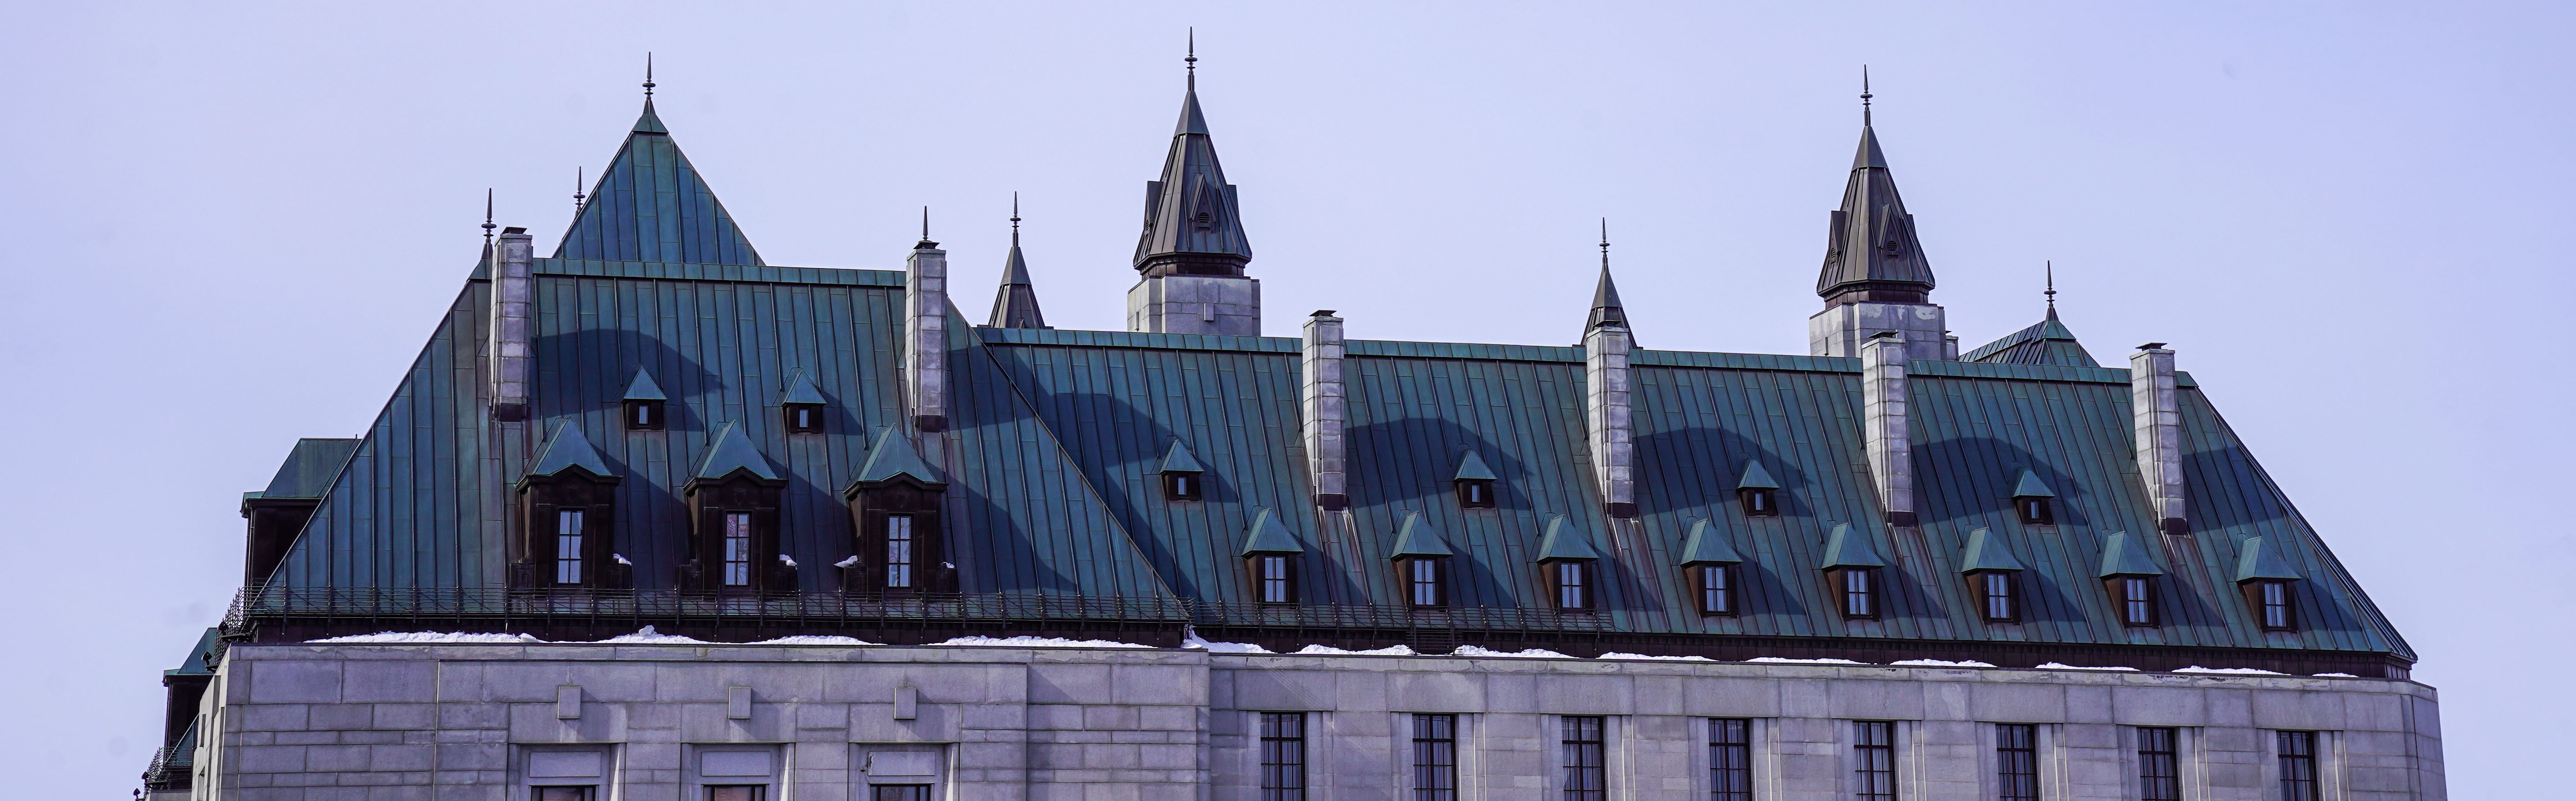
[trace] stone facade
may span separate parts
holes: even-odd
[[[1261,336],[1261,308],[1259,280],[1237,276],[1193,275],[1144,276],[1127,294],[1128,330],[1137,332],[1253,336]]]
[[[1899,799],[1995,798],[1995,723],[2034,723],[2044,799],[2130,799],[2138,796],[2134,726],[2176,727],[2184,798],[2202,801],[2278,799],[2274,729],[2317,732],[2321,799],[2443,799],[2437,704],[2432,688],[2402,680],[1976,668],[1559,659],[1208,654],[1201,650],[567,644],[495,645],[242,644],[232,648],[206,698],[194,798],[252,801],[526,800],[532,783],[600,783],[599,801],[699,799],[714,784],[765,784],[773,801],[863,801],[867,784],[933,784],[933,798],[1152,801],[1260,798],[1259,712],[1304,712],[1308,799],[1410,799],[1412,713],[1455,714],[1460,799],[1560,799],[1560,715],[1601,716],[1609,799],[1707,799],[1710,718],[1748,718],[1756,799],[1851,799],[1854,721],[1893,721]]]
[[[1907,346],[1906,358],[1910,360],[1956,360],[1959,354],[1956,338],[1946,331],[1946,309],[1931,303],[1858,302],[1831,305],[1809,318],[1810,356],[1857,357],[1862,355],[1864,341],[1880,331],[1897,331]]]

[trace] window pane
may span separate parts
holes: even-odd
[[[1434,606],[1440,603],[1439,583],[1438,579],[1439,563],[1431,559],[1413,559],[1408,562],[1411,588],[1411,603],[1418,606]]]
[[[1605,757],[1603,739],[1603,718],[1596,716],[1566,716],[1561,719],[1562,735],[1561,743],[1564,773],[1562,797],[1567,801],[1606,801]]]
[[[723,542],[723,584],[727,586],[749,586],[751,575],[751,515],[747,513],[730,513],[725,516],[725,526]]]
[[[1260,570],[1259,592],[1261,601],[1267,603],[1287,603],[1291,601],[1292,582],[1290,578],[1289,561],[1287,556],[1266,555],[1258,558]]]
[[[1893,723],[1881,721],[1855,721],[1855,801],[1895,801],[1896,771],[1893,750]]]
[[[886,587],[890,589],[904,589],[913,587],[914,563],[913,517],[908,515],[892,515],[887,518],[886,535]]]
[[[2303,731],[2276,731],[2279,766],[2281,801],[2318,801],[2316,753],[2316,733]]]
[[[2143,727],[2137,729],[2142,801],[2181,801],[2181,796],[2176,749],[2176,730],[2169,728]]]
[[[2261,598],[2263,605],[2263,625],[2269,628],[2289,628],[2291,624],[2287,583],[2275,581],[2267,581],[2260,584]]]
[[[2124,621],[2130,624],[2145,625],[2153,622],[2153,611],[2149,580],[2145,578],[2126,578],[2122,580],[2124,608]]]
[[[1700,582],[1701,606],[1703,613],[1727,613],[1731,611],[1731,595],[1727,580],[1729,569],[1726,565],[1703,565],[1698,570]]]
[[[1710,801],[1752,801],[1750,758],[1749,719],[1710,719]]]
[[[1457,797],[1457,775],[1455,731],[1455,716],[1447,714],[1415,714],[1413,718],[1413,801],[1454,801]]]
[[[1998,801],[2035,801],[2039,799],[2035,726],[2028,724],[1998,724],[1997,729]]]
[[[1867,617],[1874,615],[1874,599],[1871,582],[1872,572],[1866,569],[1848,569],[1843,572],[1846,601],[1846,615],[1856,617]]]
[[[1990,572],[1982,575],[1987,604],[1986,615],[1990,620],[2008,620],[2014,618],[2011,576],[2003,573]]]
[[[1305,752],[1303,712],[1272,713],[1260,713],[1261,759],[1261,801],[1305,801]]]

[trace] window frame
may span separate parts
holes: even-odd
[[[2013,498],[2015,515],[2023,525],[2034,526],[2054,526],[2054,499],[2045,497],[2031,496]]]
[[[1257,737],[1258,787],[1261,801],[1305,801],[1310,769],[1306,737],[1306,712],[1255,712],[1255,732]]]
[[[1754,724],[1750,718],[1709,718],[1705,721],[1708,728],[1708,801],[1752,801],[1755,795],[1753,750]]]
[[[554,506],[556,525],[552,538],[555,544],[554,556],[549,560],[553,565],[551,586],[576,587],[590,586],[597,573],[589,569],[589,516],[585,507]],[[571,569],[571,578],[565,578],[566,567]],[[568,544],[572,553],[568,558],[565,553]]]
[[[2282,801],[2321,801],[2324,787],[2320,749],[2323,739],[2317,731],[2289,730],[2275,730],[2275,744],[2276,768],[2279,796]]]
[[[756,514],[746,510],[725,510],[718,515],[722,529],[718,532],[718,574],[716,586],[726,590],[742,591],[759,587],[758,572],[760,565]],[[741,565],[740,582],[734,581],[736,565]],[[734,546],[739,543],[741,547],[740,559],[736,559]]]
[[[2138,576],[2116,575],[2102,579],[2115,617],[2125,628],[2152,628],[2161,626],[2161,588],[2156,576]],[[2143,598],[2132,598],[2129,591],[2133,587],[2143,587]],[[2142,603],[2143,619],[2132,612],[2141,611],[2131,605]]]
[[[2134,727],[2133,751],[2136,767],[2138,797],[2143,801],[2183,801],[2181,733],[2177,727],[2142,727]]]
[[[1995,762],[1995,798],[1999,801],[2040,801],[2042,795],[2039,728],[2036,724],[2016,723],[1998,723],[1993,726]]]
[[[1598,576],[1591,559],[1553,559],[1540,562],[1551,608],[1561,612],[1590,612],[1598,607]],[[1569,589],[1575,604],[1567,604]],[[1575,580],[1570,584],[1565,580],[1570,576]]]
[[[1605,801],[1608,797],[1607,739],[1609,724],[1606,716],[1592,715],[1563,715],[1559,716],[1560,767],[1560,790],[1563,801]]]
[[[2021,592],[2019,571],[1999,570],[1979,570],[1965,574],[1970,598],[1974,601],[1981,620],[1988,623],[2018,623],[2022,621],[2025,604],[2025,594]],[[1996,616],[1995,602],[1999,597],[2004,602],[2006,615]],[[2000,596],[1994,594],[1995,584],[1999,580],[2003,591]]]
[[[878,553],[882,556],[879,575],[882,588],[889,592],[919,592],[922,588],[921,573],[919,561],[923,551],[917,525],[916,515],[905,513],[889,513],[882,516]],[[897,561],[898,549],[903,560]],[[896,537],[899,530],[902,536]]]
[[[1741,488],[1737,490],[1740,509],[1746,517],[1781,517],[1778,490],[1761,488]]]
[[[1298,553],[1254,553],[1245,559],[1251,583],[1251,594],[1255,603],[1276,606],[1298,604],[1299,564]],[[1270,575],[1267,568],[1278,566],[1282,568],[1281,575]],[[1282,590],[1277,595],[1270,591],[1275,588]]]
[[[1172,502],[1202,502],[1204,498],[1205,482],[1201,473],[1186,471],[1173,471],[1160,473],[1162,486],[1166,500]]]
[[[1885,603],[1883,584],[1874,567],[1850,566],[1825,570],[1830,595],[1835,601],[1835,607],[1843,620],[1877,620],[1883,617]],[[1854,577],[1860,578],[1864,586],[1857,593],[1868,609],[1855,612],[1853,603],[1855,592],[1851,588]]]
[[[1854,720],[1852,747],[1852,798],[1856,801],[1897,801],[1900,784],[1897,724],[1892,721]]]
[[[1496,509],[1495,481],[1488,479],[1459,479],[1454,482],[1456,497],[1461,508],[1470,509]],[[1481,499],[1471,498],[1475,493],[1481,493]]]
[[[823,404],[801,403],[781,403],[782,417],[781,421],[786,433],[800,435],[826,433],[826,422],[824,412],[827,407]],[[803,414],[804,425],[799,424],[801,411]]]
[[[624,430],[633,431],[661,431],[667,428],[667,408],[664,401],[631,399],[622,401],[622,412],[621,419]],[[639,413],[645,416],[642,422],[638,422]]]
[[[1408,556],[1396,560],[1398,584],[1402,591],[1406,605],[1415,609],[1433,609],[1446,608],[1449,604],[1449,567],[1447,557],[1425,556]],[[1423,602],[1421,590],[1424,582],[1420,572],[1427,568],[1430,574],[1428,581],[1431,592],[1431,602]]]
[[[2293,632],[2299,630],[2298,619],[2299,607],[2292,581],[2280,579],[2255,579],[2240,583],[2240,590],[2244,595],[2248,608],[2260,630],[2268,632]],[[2270,603],[2267,594],[2274,591],[2279,593],[2279,604]],[[2276,606],[2280,611],[2280,622],[2276,624],[2271,613]]]
[[[1410,788],[1413,801],[1455,801],[1459,798],[1458,715],[1450,713],[1412,713],[1412,767]]]
[[[1733,563],[1698,563],[1688,567],[1685,572],[1694,606],[1702,617],[1738,617],[1741,613],[1738,565]],[[1719,586],[1712,588],[1707,585],[1710,576],[1716,577]],[[1711,605],[1712,589],[1717,603]]]

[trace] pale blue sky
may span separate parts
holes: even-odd
[[[1276,335],[1308,308],[1338,308],[1355,338],[1572,343],[1589,298],[1596,218],[1609,216],[1619,277],[1641,340],[1657,348],[1801,353],[1825,231],[1858,131],[1858,65],[1873,65],[1881,139],[1942,284],[1934,296],[1971,347],[2038,318],[2041,261],[2056,260],[2065,322],[2106,362],[2144,341],[2165,341],[2424,658],[2416,677],[2442,689],[2453,797],[2508,798],[2562,790],[2571,662],[2568,378],[2569,218],[2569,4],[1506,4],[1297,6],[1274,14],[1234,4],[989,6],[613,4],[39,4],[0,4],[0,220],[9,291],[0,297],[0,418],[12,421],[0,479],[20,500],[1,625],[19,652],[0,662],[0,758],[26,797],[123,797],[157,741],[158,677],[219,614],[239,580],[238,492],[262,486],[296,436],[350,436],[371,420],[474,261],[485,187],[497,189],[501,224],[529,226],[547,249],[567,221],[575,167],[598,169],[636,114],[642,54],[657,51],[662,117],[763,255],[777,265],[897,267],[926,203],[958,269],[960,305],[980,318],[1006,242],[1009,193],[1023,193],[1030,268],[1057,327],[1118,328],[1142,194],[1163,153],[1179,98],[1182,27],[1198,26],[1205,107],[1242,204]]]

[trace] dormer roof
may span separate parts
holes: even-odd
[[[617,475],[587,439],[580,427],[569,419],[555,424],[528,472],[527,477],[549,477],[577,467],[596,477],[613,477]]]
[[[1424,520],[1419,512],[1407,511],[1398,526],[1394,546],[1387,556],[1391,559],[1414,557],[1447,557],[1455,555],[1432,524]]]
[[[1966,573],[1990,571],[2022,571],[2027,568],[2014,556],[2002,537],[1985,528],[1971,530],[1957,572]]]
[[[827,405],[828,401],[805,371],[797,370],[792,376],[787,388],[781,399],[781,404]]]
[[[1238,556],[1247,557],[1262,554],[1301,554],[1305,549],[1280,521],[1277,513],[1268,508],[1259,508],[1247,529],[1245,539]]]
[[[871,445],[856,482],[872,483],[892,480],[900,476],[908,476],[924,484],[937,485],[944,483],[920,456],[911,439],[895,428],[887,428]]]
[[[1849,523],[1839,523],[1830,531],[1820,569],[1830,569],[1840,567],[1885,567],[1886,563],[1872,547],[1867,534],[1856,531]]]
[[[668,397],[647,370],[639,367],[630,381],[621,398],[625,401],[667,401]]]
[[[1594,545],[1591,535],[1581,526],[1572,522],[1564,515],[1554,515],[1547,521],[1535,561],[1574,560],[1598,560],[1602,555]]]
[[[1205,473],[1205,469],[1188,448],[1179,439],[1174,439],[1163,456],[1156,471],[1158,473]]]
[[[1463,453],[1452,481],[1464,481],[1473,480],[1494,481],[1499,479],[1475,450],[1470,449]]]
[[[2019,472],[2011,494],[2012,498],[2054,498],[2055,494],[2048,485],[2037,476],[2035,472],[2028,468],[2022,468]]]
[[[734,421],[725,421],[717,426],[709,438],[710,446],[691,474],[695,481],[711,481],[725,478],[740,470],[756,478],[771,481],[783,481],[782,477],[743,432],[741,425]]]
[[[2106,538],[2101,566],[2097,576],[2104,578],[2119,576],[2160,576],[2166,574],[2146,551],[2146,545],[2139,537],[2126,532],[2115,532]]]
[[[1681,550],[1681,557],[1677,564],[1686,566],[1698,564],[1735,564],[1745,561],[1735,550],[1724,535],[1708,519],[1701,519],[1694,522],[1689,529]]]
[[[1764,467],[1759,459],[1748,461],[1737,485],[1738,490],[1761,489],[1779,489],[1781,486]]]
[[[2246,539],[2239,547],[2240,553],[2235,579],[2239,583],[2258,580],[2304,580],[2303,576],[2267,543],[2267,537],[2258,536]]]

